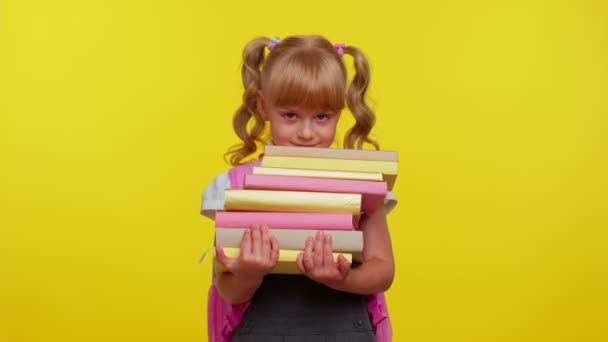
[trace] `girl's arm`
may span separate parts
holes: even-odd
[[[234,259],[229,258],[225,255],[222,248],[218,246],[216,248],[216,259],[229,271],[218,274],[217,279],[217,287],[221,297],[227,302],[233,304],[237,304],[245,302],[251,299],[262,282],[265,275],[271,272],[278,262],[279,250],[278,241],[275,237],[270,235],[267,226],[260,227],[255,225],[250,229],[245,230],[241,243],[241,251],[239,257]]]
[[[364,240],[363,261],[361,265],[352,269],[344,257],[338,258],[338,264],[333,263],[332,256],[331,236],[320,233],[314,240],[309,238],[305,252],[298,257],[298,266],[301,271],[312,279],[337,290],[364,295],[374,294],[385,291],[390,287],[394,278],[395,270],[393,253],[384,208],[380,208],[373,213],[362,217],[360,223],[360,229],[363,233]]]
[[[343,282],[337,282],[334,288],[343,291],[365,295],[379,293],[389,289],[394,278],[395,270],[394,259],[391,242],[384,209],[381,208],[370,215],[362,217],[360,224],[360,229],[363,233],[364,240],[363,257],[363,262],[359,267],[352,268]]]
[[[230,272],[223,272],[217,275],[217,286],[220,296],[227,302],[231,304],[238,304],[243,303],[251,299],[262,282],[263,277],[259,279],[248,277],[239,276]]]

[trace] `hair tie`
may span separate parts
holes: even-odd
[[[270,43],[268,45],[268,49],[271,50],[280,42],[280,38],[279,37],[275,37],[273,38],[272,38]]]
[[[337,54],[338,52],[339,57],[343,57],[344,53],[345,44],[335,44],[335,48],[337,49]]]

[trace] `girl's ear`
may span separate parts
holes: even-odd
[[[259,113],[264,121],[268,121],[266,109],[266,106],[262,90],[257,90],[256,95],[256,101],[257,109]]]

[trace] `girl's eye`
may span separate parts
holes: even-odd
[[[317,120],[320,121],[326,121],[330,119],[328,118],[330,118],[328,114],[320,114],[318,115],[317,116]]]
[[[297,115],[294,113],[288,112],[283,114],[284,118],[288,119],[289,120],[293,120],[297,118]]]

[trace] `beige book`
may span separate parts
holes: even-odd
[[[253,211],[303,212],[330,213],[346,213],[356,215],[360,214],[361,202],[362,198],[361,194],[332,193],[322,192],[288,191],[258,190],[225,189],[224,210]]]
[[[302,252],[301,250],[287,250],[281,249],[279,252],[279,260],[277,264],[271,273],[276,274],[300,274],[296,262],[298,254]],[[225,255],[231,258],[237,258],[240,254],[240,248],[223,248]],[[352,262],[352,258],[351,254],[347,253],[333,253],[333,259],[337,264],[337,259],[339,255],[343,255],[349,262]],[[222,272],[227,271],[214,257],[214,262],[217,272]]]
[[[339,231],[323,230],[324,233],[332,236],[332,245],[333,251],[338,253],[343,252],[351,253],[355,262],[362,262],[363,240],[363,233],[360,231]],[[270,229],[269,233],[277,238],[280,249],[295,250],[304,250],[306,239],[309,237],[315,237],[319,230],[282,229],[277,228],[275,229]],[[215,244],[224,247],[238,248],[240,247],[243,234],[246,228],[224,228],[218,227],[215,231]]]
[[[398,161],[398,155],[396,151],[366,150],[345,149],[333,148],[321,148],[267,145],[264,151],[264,156],[279,156],[298,157],[317,158],[340,159],[366,160],[387,161]]]
[[[325,178],[348,179],[352,180],[383,181],[383,177],[382,173],[376,172],[363,172],[341,171],[322,170],[302,169],[277,168],[269,167],[256,167],[253,168],[253,174],[287,176],[293,176],[317,178]]]

